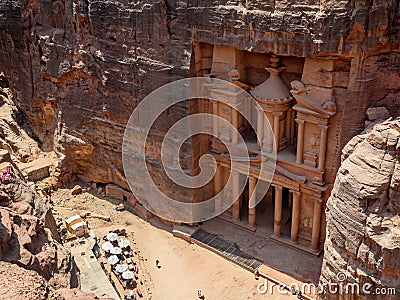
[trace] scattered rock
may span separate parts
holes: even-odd
[[[41,299],[58,300],[60,299],[56,292],[51,288],[45,279],[36,272],[32,270],[28,270],[15,264],[6,262],[0,261],[0,276],[1,282],[0,299]]]
[[[72,190],[71,194],[73,195],[77,195],[81,194],[83,190],[81,186],[80,185],[76,185]]]

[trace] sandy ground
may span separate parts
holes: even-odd
[[[279,243],[263,236],[252,234],[244,230],[240,230],[236,227],[226,223],[217,218],[209,221],[205,222],[202,228],[210,232],[221,235],[227,240],[234,241],[239,246],[241,250],[261,260],[269,266],[284,273],[292,275],[296,278],[306,282],[311,282],[318,284],[322,262],[322,256],[319,257],[300,251]]]
[[[159,300],[163,299],[194,300],[198,299],[196,291],[201,290],[204,294],[206,299],[250,300],[269,299],[297,299],[291,295],[280,295],[276,288],[272,296],[269,292],[261,295],[256,288],[260,283],[264,283],[264,279],[256,280],[253,274],[207,250],[178,238],[174,237],[171,233],[171,228],[154,218],[148,222],[129,212],[115,212],[115,204],[111,203],[111,199],[99,196],[93,191],[76,196],[71,196],[71,190],[61,189],[52,194],[55,209],[66,218],[78,213],[90,211],[94,213],[111,216],[111,223],[99,219],[89,218],[89,225],[93,232],[101,236],[109,230],[116,227],[125,228],[132,239],[136,242],[135,246],[143,258],[143,271],[146,278],[144,290],[151,289],[152,299]],[[155,262],[158,258],[161,268],[156,267]],[[147,294],[144,298],[149,298]]]

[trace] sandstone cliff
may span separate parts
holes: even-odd
[[[321,299],[397,299],[400,292],[400,176],[400,118],[389,120],[366,129],[363,133],[353,138],[343,150],[342,163],[338,173],[332,193],[327,203],[327,232],[323,265],[320,283],[359,283],[361,289],[364,284],[372,284],[366,286],[368,291],[373,292],[378,288],[395,287],[397,296],[369,294],[357,295],[352,294],[334,295],[325,294]]]
[[[348,89],[334,87],[334,97],[345,99],[340,118],[342,125],[338,132],[341,147],[363,128],[366,108],[375,103],[389,107],[394,116],[400,113],[398,105],[393,105],[397,98],[399,87],[397,81],[388,79],[397,75],[400,56],[390,52],[399,48],[399,36],[398,1],[326,1],[302,0],[298,1],[188,0],[95,1],[91,0],[43,1],[12,0],[0,3],[0,67],[4,72],[16,96],[15,102],[26,116],[45,150],[54,150],[63,155],[60,173],[66,183],[75,175],[84,180],[105,183],[113,183],[128,190],[121,161],[121,148],[124,129],[132,110],[149,92],[166,83],[189,76],[197,62],[192,50],[196,42],[229,46],[248,51],[302,57],[334,55],[351,62],[350,69],[342,69],[352,77]],[[158,181],[162,177],[159,165],[149,159],[149,167]],[[191,169],[191,145],[184,151],[182,164]],[[175,109],[172,117],[179,118],[188,112],[188,107]],[[161,129],[152,136],[155,147],[163,135]]]

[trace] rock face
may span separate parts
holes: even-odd
[[[364,112],[371,104],[386,105],[393,115],[400,114],[399,106],[393,104],[398,98],[397,66],[400,61],[399,54],[386,54],[398,48],[399,29],[397,16],[398,2],[392,1],[316,1],[312,0],[284,1],[205,0],[115,1],[72,0],[45,1],[12,0],[0,3],[0,67],[4,72],[16,96],[15,102],[25,115],[44,148],[57,151],[62,158],[61,175],[66,183],[75,175],[84,180],[102,183],[112,183],[127,189],[121,159],[121,147],[125,126],[132,111],[147,94],[163,84],[192,75],[197,75],[195,66],[200,64],[193,55],[197,44],[224,45],[252,52],[302,57],[337,55],[349,62],[337,70],[343,72],[338,78],[348,82],[348,72],[352,77],[347,90],[342,88],[343,84],[335,86],[334,96],[347,99],[340,119],[343,123],[339,147],[343,147],[350,138],[364,128]],[[191,170],[191,143],[182,153],[182,164]],[[149,159],[149,168],[158,181],[161,177],[160,165]],[[155,149],[164,133],[162,129],[156,131],[150,139]],[[188,106],[174,109],[174,119],[186,115],[189,110]],[[322,69],[317,75],[326,81],[326,75]],[[159,183],[168,187],[168,181]],[[184,195],[185,191],[172,191]]]
[[[0,299],[16,299],[59,300],[71,300],[75,299],[80,300],[88,300],[99,299],[93,294],[87,294],[77,289],[71,289],[63,288],[56,290],[42,277],[34,271],[25,269],[17,265],[0,261],[0,276],[2,283],[2,287],[0,290]]]
[[[25,269],[15,264],[0,261],[0,277],[2,281],[2,287],[0,290],[0,299],[41,299],[61,299],[49,286],[46,280],[34,271]]]
[[[332,193],[327,203],[326,217],[327,221],[327,232],[324,258],[320,283],[360,283],[360,291],[366,283],[367,290],[372,292],[379,288],[395,288],[398,296],[400,292],[400,172],[400,118],[389,120],[369,128],[363,133],[353,138],[343,150],[342,161]],[[376,299],[371,295],[365,294],[361,295],[345,294],[340,296],[327,293],[326,299]],[[381,299],[397,299],[392,290],[392,295],[377,297]],[[342,278],[338,273],[344,273],[346,278]]]
[[[35,271],[46,280],[55,286],[60,287],[69,287],[71,283],[76,286],[77,285],[75,265],[73,264],[70,253],[61,245],[56,240],[57,237],[52,235],[52,232],[58,234],[49,204],[44,202],[40,197],[36,196],[30,188],[15,173],[4,180],[3,178],[0,190],[1,194],[0,218],[0,261],[10,262],[18,265],[26,269]]]

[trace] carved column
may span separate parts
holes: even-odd
[[[253,226],[252,227],[256,226],[256,178],[250,177],[249,180],[249,213],[248,218],[249,226]]]
[[[217,212],[221,212],[222,206],[222,201],[220,196],[217,196],[217,195],[221,190],[221,166],[218,166],[218,163],[217,166],[214,178],[214,192],[216,197],[215,200],[215,211]]]
[[[313,218],[312,231],[312,235],[311,248],[316,251],[319,250],[319,246],[320,228],[321,223],[322,205],[322,201],[318,199],[315,199],[314,206]]]
[[[233,170],[232,176],[233,176],[232,180],[233,186],[233,194],[232,192],[233,197],[237,197],[237,198],[233,204],[232,209],[232,218],[237,221],[240,220],[240,196],[239,178],[240,174],[238,172],[234,171]]]
[[[291,118],[292,116],[291,111],[290,109],[286,111],[285,128],[285,136],[287,140],[287,145],[288,147],[291,143],[290,141],[291,139],[291,130],[292,122]]]
[[[260,146],[262,149],[263,145],[264,135],[263,129],[264,125],[264,113],[263,109],[262,109],[257,106],[256,105],[257,115],[257,136],[260,140]]]
[[[281,235],[281,229],[282,209],[282,188],[283,187],[274,185],[275,191],[275,201],[274,220],[274,233],[275,237],[280,237]]]
[[[279,151],[279,138],[280,126],[279,121],[280,123],[280,117],[282,114],[282,112],[273,112],[273,130],[274,136],[275,150],[277,154]]]
[[[263,148],[269,153],[271,153],[273,150],[273,136],[272,138],[273,133],[272,130],[273,130],[272,126],[270,122],[271,121],[269,117],[268,120],[268,124],[264,124],[264,130],[263,134],[264,134]],[[264,111],[263,113],[265,113]]]
[[[232,144],[236,145],[238,142],[238,113],[236,109],[235,108],[231,108],[232,116],[232,124],[235,129],[236,127],[236,131],[234,128],[232,131]]]
[[[220,137],[219,136],[219,119],[216,117],[219,116],[218,105],[218,101],[214,101],[216,100],[212,101],[213,111],[213,136],[216,138]]]
[[[292,191],[293,197],[292,215],[291,230],[291,240],[293,243],[297,243],[299,230],[300,209],[300,192],[296,191]]]
[[[305,121],[300,119],[296,119],[296,121],[298,124],[298,131],[297,148],[296,163],[298,164],[302,164],[303,162],[303,156],[304,138],[304,127]]]
[[[291,112],[291,125],[290,140],[290,144],[293,145],[294,145],[295,135],[295,110],[292,109]]]
[[[326,152],[327,144],[327,136],[328,126],[324,125],[319,125],[320,131],[320,144],[318,162],[318,168],[319,170],[323,170],[325,167]]]

